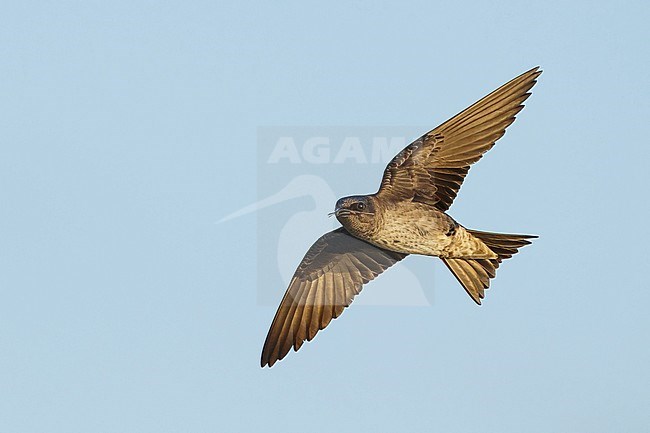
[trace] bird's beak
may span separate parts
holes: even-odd
[[[346,216],[351,214],[352,212],[348,209],[337,207],[333,213],[331,213],[331,215],[335,215],[338,219],[339,216]]]

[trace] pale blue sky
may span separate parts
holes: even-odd
[[[648,2],[326,2],[25,2],[6,4],[0,17],[0,430],[4,432],[301,432],[428,431],[451,432],[569,432],[650,431],[650,359],[647,268],[649,237],[649,151]],[[526,109],[497,146],[472,170],[450,214],[472,228],[540,234],[540,240],[503,265],[482,307],[477,307],[435,259],[413,258],[420,282],[435,281],[435,302],[429,307],[353,306],[312,342],[271,369],[259,369],[259,353],[276,306],[258,302],[259,290],[275,291],[278,302],[285,287],[258,287],[258,214],[219,224],[215,221],[257,199],[258,126],[373,125],[435,125],[504,82],[537,64],[545,70]],[[380,180],[381,167],[370,165],[354,170],[332,167],[328,172],[340,182],[347,179],[351,193],[371,191]]]

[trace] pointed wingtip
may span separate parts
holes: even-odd
[[[260,360],[260,364],[261,368],[265,368],[268,365],[270,367],[274,364],[270,357],[268,351],[267,353],[267,348],[266,343],[265,343],[261,356]]]
[[[534,80],[536,80],[543,72],[544,71],[540,69],[540,66],[536,66],[529,71],[527,72],[530,73],[532,75]]]
[[[265,349],[261,354],[260,364],[261,368],[264,368],[268,366],[269,368],[273,367],[273,365],[281,358],[273,358],[270,353],[267,353]]]
[[[537,78],[542,74],[543,70],[540,69],[540,66],[536,66],[532,68],[521,74],[516,78],[512,81],[520,79],[529,80],[533,82],[536,82]]]

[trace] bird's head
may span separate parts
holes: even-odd
[[[369,233],[375,226],[376,206],[375,199],[371,196],[350,196],[339,199],[336,204],[334,214],[340,223],[349,231],[354,234],[358,234]]]

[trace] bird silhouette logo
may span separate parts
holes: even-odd
[[[290,202],[306,198],[310,199],[307,206],[299,206],[279,221],[279,233],[274,251],[262,250],[261,256],[275,258],[275,266],[285,286],[291,281],[295,264],[304,254],[304,241],[317,237],[325,231],[330,231],[338,225],[336,220],[328,217],[332,209],[330,204],[336,202],[336,196],[332,188],[321,176],[311,175],[297,175],[289,180],[287,184],[279,190],[221,218],[217,223],[222,223],[251,214],[258,214],[261,220],[269,221],[262,216],[265,209],[276,206],[285,206]],[[431,306],[431,294],[426,292],[417,275],[408,266],[404,266],[384,280],[375,282],[370,290],[359,300],[361,305],[404,306]],[[401,291],[390,290],[398,284],[404,285],[405,290]],[[265,286],[264,290],[273,290]]]

